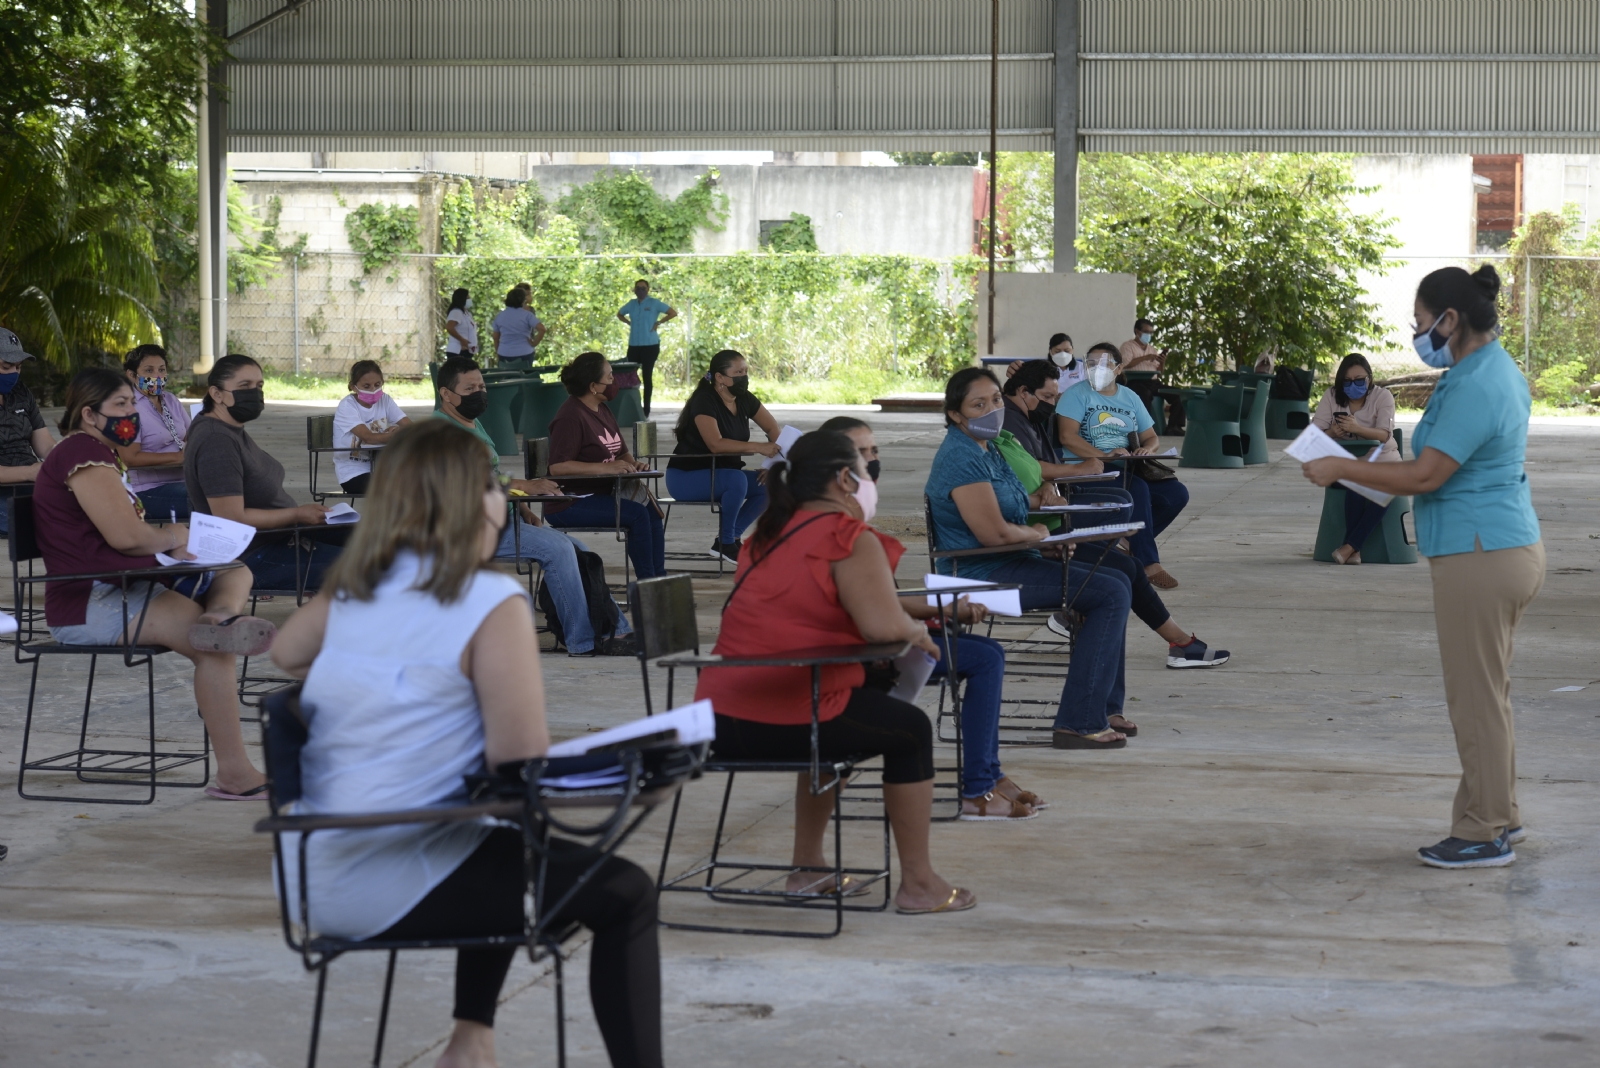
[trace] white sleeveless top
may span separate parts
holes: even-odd
[[[335,599],[330,608],[324,641],[305,682],[301,703],[309,718],[308,740],[301,755],[303,798],[291,810],[296,813],[367,813],[415,808],[465,800],[463,776],[484,768],[484,735],[481,712],[473,685],[460,671],[461,654],[486,617],[508,598],[527,596],[516,580],[499,573],[479,570],[459,600],[447,605],[413,587],[423,564],[415,554],[403,553],[368,602]],[[401,919],[468,857],[489,833],[488,823],[320,831],[311,836],[309,893],[314,932],[357,939],[373,937]],[[293,912],[298,917],[298,835],[284,835],[283,858]]]

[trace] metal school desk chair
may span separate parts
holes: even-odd
[[[698,755],[680,745],[653,750],[623,750],[612,755],[625,780],[620,785],[580,790],[557,789],[543,781],[579,770],[593,771],[594,757],[538,759],[516,765],[517,779],[506,778],[510,765],[500,768],[500,778],[481,777],[468,804],[371,814],[292,814],[284,810],[302,798],[300,755],[308,737],[309,718],[296,689],[271,695],[263,705],[263,739],[268,773],[271,816],[256,823],[256,832],[273,834],[276,882],[285,941],[317,979],[306,1068],[316,1067],[329,965],[346,952],[387,951],[388,958],[371,1066],[381,1063],[398,953],[402,950],[525,945],[531,961],[551,960],[554,977],[558,1066],[566,1066],[565,1008],[561,946],[577,932],[578,923],[557,923],[554,918],[662,801],[676,797],[684,781],[698,775]],[[307,845],[318,831],[481,821],[490,817],[520,823],[524,843],[525,907],[522,928],[491,936],[393,940],[356,940],[314,933],[306,922],[310,909]],[[556,902],[546,901],[545,886],[553,831],[585,842],[582,851],[562,857],[588,865],[571,889]],[[297,852],[299,877],[296,897],[291,899],[283,859],[288,848]],[[567,813],[596,812],[593,824],[572,824]],[[284,842],[286,833],[298,836],[294,844]],[[295,917],[292,901],[305,905]]]
[[[650,421],[634,423],[634,457],[642,461],[649,461],[654,467],[664,470],[661,461],[670,459],[675,453],[661,451],[657,423]],[[667,551],[665,559],[675,561],[703,561],[710,557],[716,561],[716,570],[674,568],[674,572],[723,577],[728,571],[728,560],[719,554]],[[720,517],[722,510],[719,499],[714,492],[707,500],[681,500],[667,496],[657,496],[657,503],[663,507],[663,536],[670,521],[673,507],[707,507],[711,516]],[[681,458],[714,460],[721,458],[713,454],[687,454]],[[720,528],[713,535],[720,541]]]
[[[630,586],[630,598],[648,710],[652,711],[649,666],[654,659],[667,671],[666,701],[671,708],[676,669],[715,670],[746,667],[809,667],[811,680],[810,754],[807,760],[758,761],[707,759],[703,770],[728,774],[709,858],[669,878],[668,869],[679,806],[675,798],[658,873],[659,893],[692,893],[722,903],[831,910],[835,918],[831,929],[819,931],[723,926],[662,921],[663,926],[678,929],[737,934],[831,939],[842,930],[844,911],[884,911],[890,905],[890,836],[887,816],[880,806],[877,815],[846,815],[841,806],[842,786],[867,756],[856,754],[823,761],[818,740],[821,669],[826,666],[896,659],[910,647],[908,642],[795,650],[783,655],[748,657],[701,657],[690,576],[676,575],[640,581]],[[791,864],[725,860],[723,839],[730,799],[738,774],[809,774],[813,796],[833,791],[834,863],[825,869],[800,869]],[[798,897],[782,886],[789,874],[810,870],[842,887],[846,876],[853,876],[862,888],[883,882],[882,901],[872,904],[847,904],[841,892]],[[845,822],[879,822],[882,826],[882,866],[874,868],[845,867],[841,832]]]
[[[25,574],[17,565],[43,559],[37,542],[32,497],[14,497],[8,501],[14,603],[19,609],[15,653],[17,663],[32,665],[17,780],[18,794],[26,799],[93,804],[152,804],[158,787],[202,789],[209,778],[209,739],[202,724],[200,746],[195,749],[157,749],[153,659],[171,650],[139,640],[149,602],[159,593],[130,604],[130,587],[135,583],[159,578],[188,579],[196,585],[204,574],[243,566],[237,562],[219,565],[182,564],[173,566],[62,575]],[[124,640],[111,645],[69,645],[56,642],[50,635],[35,594],[41,582],[94,580],[121,586]],[[40,670],[46,656],[88,656],[89,668],[77,741],[75,748],[38,759],[29,757]],[[119,749],[90,744],[89,727],[96,671],[100,656],[118,656],[126,668],[145,667],[146,724],[145,747]],[[68,773],[84,784],[144,787],[144,797],[114,797],[26,793],[27,773]],[[161,776],[196,763],[201,768],[197,781],[171,781]]]
[[[647,471],[613,475],[567,476],[574,479],[613,479],[614,520],[611,526],[595,525],[570,526],[551,524],[552,528],[568,533],[611,533],[624,547],[624,589],[630,580],[631,571],[630,540],[621,518],[622,489],[624,481],[637,482],[663,478],[659,471]],[[525,475],[526,479],[551,479],[549,472],[549,438],[531,438],[524,441]],[[574,499],[569,496],[559,499]]]

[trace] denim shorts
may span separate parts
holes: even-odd
[[[124,630],[122,586],[95,581],[87,603],[84,624],[59,626],[50,625],[49,630],[56,641],[68,645],[86,645],[107,646],[120,644],[123,640]],[[127,602],[129,623],[135,625],[147,597],[152,598],[166,591],[165,587],[152,582],[135,582],[129,584]]]

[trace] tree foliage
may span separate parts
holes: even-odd
[[[718,186],[719,173],[713,168],[701,175],[693,186],[671,199],[659,194],[645,175],[635,170],[605,170],[597,179],[571,190],[557,202],[556,211],[574,221],[587,251],[678,253],[692,251],[694,234],[698,229],[721,230],[726,221],[728,197]]]
[[[942,151],[940,152],[891,152],[887,154],[900,166],[925,166],[930,165],[953,166],[977,166],[980,161],[980,153],[976,152]]]
[[[1582,213],[1570,203],[1562,213],[1534,212],[1516,232],[1508,250],[1517,258],[1508,265],[1527,277],[1516,278],[1516,286],[1501,290],[1502,343],[1517,357],[1526,349],[1530,354],[1530,366],[1525,368],[1536,396],[1558,404],[1574,403],[1600,375],[1600,258],[1578,259],[1540,258],[1574,256],[1600,257],[1600,228],[1584,236]]]
[[[1179,380],[1199,377],[1217,369],[1250,366],[1266,352],[1288,366],[1324,367],[1352,348],[1381,346],[1385,332],[1375,304],[1367,301],[1360,274],[1384,272],[1383,253],[1394,246],[1386,220],[1356,212],[1348,202],[1357,192],[1347,158],[1321,155],[1090,155],[1081,172],[1079,263],[1090,269],[1134,274],[1138,279],[1142,315],[1154,321],[1171,352],[1167,371]]]
[[[803,213],[791,212],[789,219],[763,236],[763,245],[773,252],[818,252],[818,247],[811,218]]]
[[[346,215],[344,225],[351,248],[361,256],[363,274],[369,274],[388,267],[403,253],[421,253],[419,212],[416,207],[381,203],[367,203],[359,206]]]

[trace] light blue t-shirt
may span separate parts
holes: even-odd
[[[497,344],[497,352],[500,357],[525,358],[532,355],[535,350],[529,339],[541,322],[531,310],[525,307],[519,308],[507,307],[496,316],[491,328],[501,336]]]
[[[954,488],[986,481],[993,486],[1002,517],[1011,524],[1026,525],[1028,521],[1028,493],[992,441],[986,449],[959,428],[951,426],[936,455],[924,489],[930,501],[935,545],[944,550],[979,548],[983,544],[971,533],[951,495]],[[959,559],[961,577],[984,578],[1005,562],[1021,559],[1023,553],[1010,552]],[[940,560],[935,567],[940,574],[953,574],[952,560]],[[1040,557],[1038,550],[1028,550],[1027,556]]]
[[[1476,541],[1485,552],[1539,543],[1541,535],[1524,466],[1531,400],[1526,378],[1497,340],[1466,357],[1442,376],[1412,437],[1413,456],[1420,456],[1425,448],[1435,448],[1462,465],[1437,491],[1416,496],[1414,506],[1419,552],[1430,557],[1474,552]]]
[[[629,346],[643,346],[658,345],[660,340],[655,324],[658,317],[667,313],[670,309],[667,304],[648,295],[644,300],[635,299],[628,302],[619,309],[619,314],[628,316],[630,325]]]
[[[1115,394],[1107,396],[1093,389],[1087,381],[1081,381],[1064,392],[1057,403],[1057,415],[1077,421],[1080,425],[1081,436],[1093,446],[1107,452],[1120,448],[1129,448],[1129,433],[1141,433],[1153,427],[1153,421],[1141,399],[1128,387],[1119,385]],[[1062,448],[1062,462],[1071,463],[1083,462]]]

